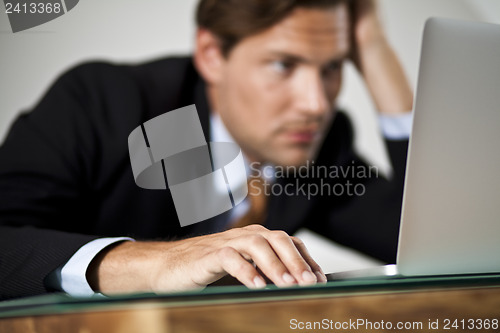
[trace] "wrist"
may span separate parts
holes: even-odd
[[[160,257],[156,252],[163,252],[158,248],[167,243],[155,242],[138,242],[126,241],[117,244],[113,244],[99,253],[91,263],[87,272],[87,278],[91,287],[96,291],[105,294],[113,294],[129,292],[144,292],[152,290],[154,277],[158,275],[154,271],[159,265],[158,261]]]
[[[378,111],[379,115],[386,117],[391,117],[408,116],[412,115],[412,110],[410,109],[392,109],[388,110],[380,110]]]

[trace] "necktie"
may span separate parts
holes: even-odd
[[[248,194],[247,198],[250,204],[247,212],[237,220],[231,224],[230,228],[240,228],[252,224],[263,224],[267,216],[267,202],[268,196],[266,195],[267,191],[266,190],[269,184],[264,181],[261,177],[250,177],[248,180]]]

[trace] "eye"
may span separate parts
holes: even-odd
[[[288,74],[293,68],[293,63],[289,61],[279,60],[275,60],[270,63],[272,70],[280,74]]]
[[[329,75],[339,72],[342,67],[342,61],[334,61],[327,65],[323,70],[324,75]]]

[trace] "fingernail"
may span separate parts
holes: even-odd
[[[256,288],[262,289],[262,288],[266,287],[266,284],[263,278],[259,276],[256,276],[253,280],[253,282]]]
[[[305,282],[317,282],[317,278],[316,277],[312,272],[308,271],[304,271],[302,274],[302,277]]]
[[[285,282],[289,284],[296,283],[296,280],[288,273],[284,273],[282,277]]]
[[[327,282],[327,279],[325,275],[320,271],[316,271],[315,274],[317,278],[317,281],[320,282],[324,283]]]

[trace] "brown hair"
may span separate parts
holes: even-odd
[[[297,7],[316,8],[323,8],[332,7],[342,3],[346,3],[350,0],[201,0],[198,5],[196,16],[197,25],[212,32],[220,39],[222,52],[226,56],[237,43],[243,39],[269,28],[283,19]]]

